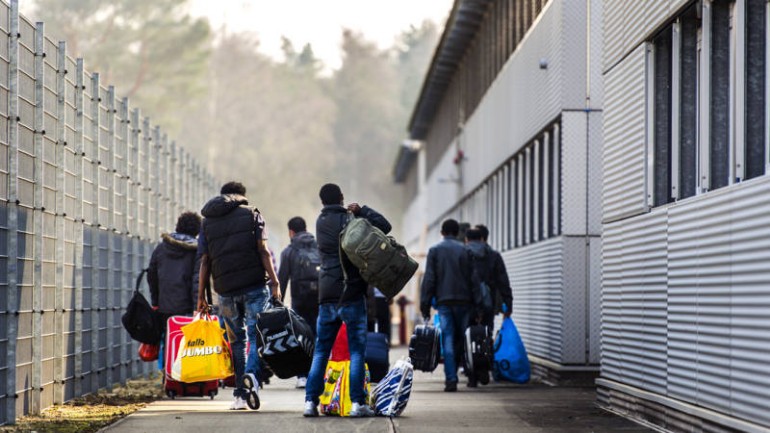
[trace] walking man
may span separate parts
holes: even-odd
[[[260,406],[258,394],[259,363],[257,357],[256,328],[257,314],[265,309],[271,296],[277,299],[282,299],[271,254],[266,244],[268,237],[264,220],[257,208],[249,206],[244,185],[237,182],[229,182],[222,187],[219,196],[213,198],[206,203],[201,212],[204,218],[199,239],[199,251],[201,255],[200,276],[198,290],[198,308],[208,307],[205,297],[205,283],[213,276],[213,289],[219,295],[220,313],[236,337],[231,342],[237,387],[233,390],[234,400],[230,408],[237,411],[249,407],[255,410]],[[246,337],[249,342],[248,354],[244,354]],[[270,291],[265,283],[270,280]]]
[[[346,323],[350,355],[350,369],[349,378],[352,407],[350,417],[374,416],[373,410],[367,405],[364,388],[365,376],[365,350],[367,334],[367,317],[366,300],[367,284],[360,275],[359,271],[344,254],[340,255],[339,237],[341,232],[351,217],[366,219],[385,233],[391,232],[391,225],[382,215],[367,206],[362,207],[353,202],[345,208],[341,188],[335,184],[324,184],[319,193],[323,208],[316,224],[316,232],[321,259],[321,267],[319,283],[319,314],[317,324],[317,335],[314,354],[306,388],[305,406],[303,415],[307,417],[318,417],[319,398],[323,391],[325,370],[333,343],[342,323]]]
[[[512,313],[512,290],[509,277],[502,255],[488,244],[489,230],[485,225],[478,224],[474,227],[479,232],[481,240],[486,249],[491,256],[491,266],[489,269],[489,280],[493,298],[495,301],[495,308],[492,314],[489,314],[482,318],[482,323],[489,327],[490,333],[493,331],[494,315],[501,312],[508,318]]]
[[[447,219],[442,223],[441,230],[443,240],[429,249],[426,262],[426,266],[421,288],[420,310],[426,322],[430,316],[431,305],[435,302],[440,320],[442,345],[444,356],[445,392],[456,392],[458,379],[457,372],[459,362],[463,359],[463,335],[474,313],[473,278],[472,259],[469,252],[457,238],[460,228],[458,222],[453,219]]]
[[[315,331],[319,307],[318,302],[318,283],[320,267],[320,256],[317,243],[314,236],[306,230],[306,223],[304,219],[298,216],[288,220],[290,243],[282,252],[278,274],[281,292],[285,294],[287,286],[290,283],[292,309],[296,311],[309,325]],[[297,378],[296,388],[304,388],[308,378],[303,374]]]
[[[501,274],[499,266],[502,262],[502,257],[483,240],[482,231],[477,228],[466,231],[466,248],[470,251],[473,261],[475,274],[479,285],[477,293],[481,298],[476,300],[480,307],[480,324],[486,326],[489,335],[493,335],[495,313],[501,309],[506,315],[510,315],[511,307],[511,291],[507,274],[503,265]],[[477,387],[477,382],[485,385],[489,383],[489,373],[486,369],[478,375],[473,371],[467,371],[468,387]],[[496,304],[498,299],[502,299],[502,306]],[[486,291],[486,296],[482,295]]]

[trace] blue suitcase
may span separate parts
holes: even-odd
[[[385,334],[377,332],[368,332],[367,337],[366,355],[365,359],[370,372],[372,382],[379,382],[384,378],[388,371],[389,367],[389,345]]]

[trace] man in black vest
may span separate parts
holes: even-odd
[[[315,331],[319,307],[318,302],[318,281],[320,269],[320,256],[315,238],[311,233],[307,232],[305,219],[299,216],[289,219],[288,224],[290,243],[282,252],[278,274],[281,292],[284,293],[290,282],[291,306],[308,324]],[[298,376],[296,388],[304,388],[307,380],[306,376]]]
[[[281,294],[270,251],[266,243],[268,237],[264,219],[256,208],[248,206],[248,201],[245,197],[246,189],[240,182],[229,182],[221,188],[221,195],[213,198],[206,203],[201,212],[204,217],[199,238],[199,252],[201,258],[198,299],[198,309],[207,307],[205,296],[205,284],[213,277],[213,289],[219,296],[220,314],[232,330],[235,337],[231,343],[236,380],[236,387],[233,393],[235,399],[230,409],[239,410],[248,407],[255,410],[259,408],[260,404],[257,392],[260,367],[257,354],[256,331],[257,315],[267,307],[270,296],[281,300]],[[248,335],[249,353],[245,355],[245,341]],[[270,280],[270,292],[265,284]]]

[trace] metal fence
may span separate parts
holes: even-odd
[[[214,180],[194,158],[122,98],[117,98],[115,88],[101,84],[98,74],[85,71],[83,60],[67,57],[65,42],[56,43],[45,37],[43,23],[33,24],[18,14],[18,0],[9,5],[0,2],[0,355],[0,425],[14,422],[15,418],[151,371],[153,364],[141,362],[137,356],[137,345],[122,328],[120,318],[133,291],[134,278],[147,262],[160,232],[172,228],[178,214],[185,209],[197,209],[214,191]]]

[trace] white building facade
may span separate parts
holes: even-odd
[[[603,67],[605,98],[602,201],[603,205],[602,292],[602,351],[599,399],[601,406],[670,431],[770,431],[770,237],[769,119],[768,6],[767,0],[661,0],[633,1],[605,0],[604,5],[604,44]]]
[[[478,1],[457,0],[427,75],[409,127],[411,142],[404,146],[394,169],[395,179],[404,184],[408,202],[402,237],[409,250],[418,255],[440,240],[439,225],[446,218],[490,227],[490,244],[504,255],[514,294],[514,318],[532,360],[534,376],[555,384],[577,376],[596,375],[600,358],[601,158],[602,138],[601,1],[541,0],[516,1],[510,0]],[[418,301],[418,281],[410,288],[412,300]]]

